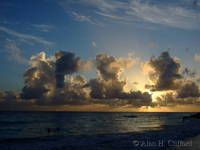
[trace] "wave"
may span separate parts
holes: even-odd
[[[188,138],[196,136],[200,134],[200,130],[199,126],[200,124],[200,120],[189,120],[182,124],[174,125],[167,125],[163,126],[162,130],[151,131],[137,132],[118,133],[108,134],[84,135],[75,135],[55,136],[43,137],[33,138],[27,139],[29,138],[17,139],[10,139],[0,140],[0,149],[3,150],[6,148],[10,150],[18,149],[23,150],[55,150],[53,149],[60,150],[67,150],[71,149],[82,150],[91,150],[95,149],[102,150],[135,150],[133,149],[142,150],[147,150],[151,149],[158,150],[165,149],[169,147],[177,146],[177,142],[183,141]],[[169,141],[174,145],[169,145]],[[186,146],[191,146],[190,144]]]
[[[22,121],[0,121],[0,125],[8,125],[12,124],[10,125],[19,124],[23,124],[30,123],[32,122]]]

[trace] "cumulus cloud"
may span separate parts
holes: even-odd
[[[182,71],[180,70],[181,66],[179,62],[178,58],[174,58],[170,56],[168,52],[164,52],[158,57],[151,57],[150,61],[143,62],[141,66],[146,74],[148,74],[152,84],[147,84],[146,83],[145,88],[149,89],[153,92],[160,91],[166,93],[159,96],[158,95],[154,104],[160,106],[170,106],[192,104],[200,104],[200,96],[199,87],[197,83],[193,79],[197,78],[196,77],[196,72],[186,67]]]
[[[90,101],[89,93],[88,89],[83,88],[83,87],[85,83],[84,78],[81,76],[70,77],[72,79],[65,81],[65,86],[62,88],[50,88],[48,92],[45,96],[44,98],[38,99],[36,103],[39,105],[76,105],[91,104],[91,99]]]
[[[194,97],[181,98],[177,98],[177,95],[172,93],[169,93],[165,94],[157,98],[157,106],[166,106],[175,107],[177,105],[200,105],[200,98],[198,97],[194,98]]]
[[[119,98],[123,90],[123,88],[125,84],[125,82],[124,81],[114,80],[104,80],[100,78],[98,78],[90,80],[89,85],[91,88],[91,92],[90,94],[92,98],[101,99],[118,98]]]
[[[19,93],[11,91],[0,91],[0,110],[9,109],[16,109],[16,107],[30,106],[34,104],[34,102],[33,101],[29,101],[23,100],[21,99]]]
[[[75,72],[78,72],[79,68],[79,63],[78,63],[80,59],[79,57],[76,57],[74,53],[68,52],[58,51],[56,54],[56,60],[55,65],[56,67],[55,72],[55,76],[57,84],[57,88],[58,87],[62,88],[64,85],[64,78],[65,74],[71,74]]]
[[[180,88],[180,89],[177,90],[177,98],[184,98],[193,97],[195,98],[200,97],[200,93],[198,85],[194,82],[190,81],[188,82],[187,80],[187,82],[183,84]]]
[[[128,58],[117,58],[113,56],[109,56],[106,54],[97,54],[96,59],[96,65],[97,71],[101,77],[105,80],[113,79],[114,80],[118,79],[119,75],[123,70],[132,66],[136,63],[134,59],[130,57]]]
[[[18,96],[17,93],[16,93],[12,91],[0,91],[0,101],[11,101],[17,99]]]
[[[99,78],[93,79],[89,81],[89,84],[91,88],[91,96],[94,98],[117,98],[123,90],[124,85],[126,84],[125,81],[120,81],[119,78],[120,73],[126,68],[129,67],[131,67],[135,62],[136,61],[131,58],[117,58],[113,56],[110,56],[106,54],[97,54],[95,62],[96,62],[96,67]]]
[[[162,91],[169,90],[167,93],[157,97],[157,101],[152,102],[152,95],[148,92],[138,90],[134,91],[132,90],[128,91],[123,90],[127,83],[125,79],[120,78],[122,73],[128,68],[132,67],[136,62],[134,58],[130,56],[126,58],[117,57],[104,54],[97,54],[95,60],[84,60],[77,56],[71,52],[57,51],[54,56],[49,57],[43,52],[31,57],[29,62],[30,66],[24,74],[24,86],[20,93],[1,91],[0,94],[0,103],[2,107],[25,106],[34,106],[32,105],[41,106],[72,105],[105,104],[113,107],[117,106],[136,107],[149,106],[153,107],[158,106],[173,106],[177,104],[185,105],[186,104],[200,104],[200,95],[199,86],[193,81],[183,79],[179,72],[180,65],[177,59],[170,56],[168,52],[164,52],[158,57],[153,57],[142,65],[150,67],[150,77],[154,84],[148,86],[152,90]],[[97,73],[97,77],[92,79],[86,79],[80,72],[90,68],[95,65]],[[185,72],[189,72],[186,68]]]
[[[135,59],[131,57],[125,58],[120,58],[112,56],[105,54],[97,54],[94,61],[88,60],[83,60],[71,52],[57,51],[53,57],[48,58],[44,52],[42,52],[36,55],[31,57],[30,62],[31,66],[24,74],[25,82],[21,92],[18,96],[14,98],[15,102],[21,102],[21,104],[47,105],[74,105],[97,104],[103,104],[111,106],[131,106],[135,107],[148,106],[153,106],[151,95],[147,92],[135,91],[125,92],[123,87],[127,84],[125,80],[120,80],[120,74],[126,69],[133,66],[135,63]],[[93,61],[97,71],[98,77],[88,81],[81,75],[77,73],[81,71],[87,69],[92,66]]]
[[[42,52],[35,56],[32,56],[30,62],[32,66],[24,73],[25,83],[25,85],[23,89],[22,90],[21,97],[24,99],[35,99],[42,98],[46,92],[47,93],[49,91],[48,87],[51,87],[55,85],[54,71],[55,65],[51,60],[46,59],[46,54],[43,52]]]
[[[25,85],[22,90],[21,94],[21,98],[25,100],[33,100],[34,98],[36,104],[41,105],[51,105],[74,104],[81,104],[85,102],[86,98],[88,94],[87,89],[84,89],[83,86],[86,82],[83,76],[77,75],[71,75],[76,72],[82,69],[86,69],[84,65],[88,65],[86,60],[86,63],[78,57],[76,57],[74,53],[71,52],[57,51],[54,57],[46,58],[46,53],[42,52],[35,56],[32,56],[30,60],[31,67],[26,71],[24,75],[25,81]]]
[[[151,96],[150,94],[146,92],[136,91],[124,92],[124,86],[126,85],[126,81],[125,80],[121,80],[119,79],[120,73],[122,73],[125,69],[130,67],[134,65],[135,64],[135,60],[131,57],[127,58],[117,58],[113,56],[110,56],[106,54],[98,54],[96,57],[96,67],[99,77],[94,79],[91,79],[87,85],[88,86],[90,87],[91,93],[90,91],[90,96],[94,99],[96,103],[107,104],[112,106],[116,106],[129,105],[136,107],[146,106],[153,105],[152,102]]]
[[[189,81],[184,81],[180,82],[180,84],[179,88],[171,92],[165,93],[167,94],[162,94],[161,96],[157,97],[157,105],[164,106],[170,106],[183,105],[192,104],[199,105],[200,103],[200,94],[199,87],[195,82],[191,81],[187,80]]]
[[[64,85],[64,76],[70,74],[77,72],[81,70],[86,69],[90,66],[91,63],[88,61],[84,61],[79,58],[81,57],[76,57],[74,53],[70,52],[59,51],[54,55],[56,56],[55,69],[55,75],[57,86],[57,87],[62,88]]]
[[[123,88],[126,83],[123,81],[107,81],[96,78],[98,79],[94,79],[90,80],[89,85],[91,89],[90,95],[93,99],[93,103],[108,104],[106,105],[115,106],[127,106],[129,105],[133,107],[150,106],[154,106],[154,103],[153,105],[151,94],[147,92],[136,91],[124,92]]]
[[[158,58],[154,57],[151,57],[150,62],[149,60],[148,65],[154,70],[150,72],[149,71],[149,76],[150,80],[155,84],[150,86],[154,87],[151,89],[154,91],[171,90],[176,88],[177,86],[176,81],[182,77],[180,73],[179,74],[180,65],[179,61],[175,58],[172,58],[169,54],[168,52],[163,52]],[[148,87],[150,87],[149,84]]]

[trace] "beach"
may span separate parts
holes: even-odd
[[[184,143],[190,143],[192,144],[186,147],[179,146],[169,149],[172,150],[199,150],[200,148],[200,135],[196,135],[198,136],[187,138],[185,141],[184,139]]]
[[[191,149],[188,150],[196,150],[200,149],[200,135],[197,136],[190,139],[188,140],[192,140],[192,145]]]

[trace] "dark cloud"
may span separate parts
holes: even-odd
[[[63,88],[64,86],[64,79],[65,75],[69,75],[77,72],[81,70],[85,70],[89,69],[92,65],[92,62],[90,61],[85,61],[80,59],[82,58],[75,56],[75,54],[71,52],[58,51],[55,55],[56,59],[55,66],[55,70],[56,86],[59,88]]]
[[[125,82],[124,81],[112,80],[107,81],[99,78],[94,79],[90,80],[89,85],[91,89],[91,93],[90,94],[92,98],[102,99],[103,98],[109,99],[110,98],[119,98],[119,97],[123,90],[123,88],[125,84]]]
[[[176,94],[172,93],[169,93],[165,94],[161,95],[163,96],[157,97],[157,102],[156,102],[158,106],[168,106],[173,107],[177,105],[200,105],[200,101],[199,97],[192,97],[178,98]]]
[[[49,91],[49,88],[47,87],[51,86],[51,87],[55,85],[54,72],[54,67],[53,63],[49,60],[46,59],[45,53],[41,52],[36,56],[32,56],[31,61],[32,67],[25,72],[24,75],[25,81],[25,85],[23,89],[22,88],[21,97],[24,99],[37,99],[42,97],[46,94],[45,93]]]
[[[183,98],[194,97],[198,98],[196,97],[200,97],[200,93],[198,85],[194,82],[193,82],[190,81],[186,83],[180,87],[181,88],[177,90],[177,98]]]
[[[92,98],[100,98],[98,99],[107,98],[118,98],[123,91],[124,85],[126,84],[125,81],[120,81],[119,78],[120,73],[125,69],[132,66],[135,62],[132,58],[117,58],[113,56],[110,56],[106,54],[98,54],[95,61],[96,63],[96,67],[99,78],[93,79],[90,80],[88,84],[89,85],[91,89],[91,93],[90,94]]]
[[[181,105],[194,104],[199,105],[200,103],[200,93],[198,85],[195,82],[191,81],[181,81],[180,84],[179,88],[174,91],[175,92],[170,92],[162,95],[157,98],[157,104],[161,106],[170,106]]]
[[[21,98],[26,99],[37,99],[42,97],[44,93],[48,91],[49,90],[42,86],[40,87],[38,84],[37,86],[31,87],[26,86],[22,89]]]
[[[118,74],[120,71],[121,66],[116,65],[114,64],[118,63],[115,57],[106,55],[107,54],[98,54],[96,57],[96,67],[100,75],[103,80],[107,80],[111,79],[116,80],[118,78]]]
[[[55,55],[56,57],[55,67],[56,66],[55,72],[56,84],[58,88],[63,88],[64,84],[64,76],[68,74],[71,74],[75,72],[79,71],[79,62],[80,58],[75,56],[75,54],[71,52],[58,51]]]
[[[183,75],[187,77],[195,78],[196,76],[196,72],[191,70],[190,69],[186,67],[185,69],[184,67],[184,70],[182,72]]]
[[[156,105],[152,102],[152,98],[151,94],[147,93],[149,92],[133,91],[129,91],[131,92],[125,93],[125,92],[121,94],[120,98],[122,99],[126,99],[127,100],[127,104],[137,107],[144,106],[152,106]]]
[[[18,98],[18,94],[12,91],[0,91],[0,101],[13,101],[17,99]]]
[[[151,90],[159,91],[166,90],[170,90],[175,89],[177,85],[176,84],[176,80],[181,78],[182,77],[180,73],[179,74],[180,65],[178,61],[174,58],[171,57],[168,52],[163,52],[158,58],[154,57],[151,58],[149,62],[149,64],[154,70],[154,72],[150,73],[150,78],[155,84],[152,86],[155,87]]]
[[[196,72],[188,68],[184,68],[182,72],[180,74],[180,64],[177,58],[172,58],[169,54],[168,52],[163,52],[158,58],[154,57],[151,58],[150,61],[144,64],[144,70],[148,70],[149,75],[150,79],[154,84],[146,84],[144,88],[149,89],[155,92],[156,91],[165,91],[166,93],[161,95],[157,97],[157,102],[156,100],[157,105],[164,106],[170,106],[192,104],[200,104],[200,94],[198,85],[193,81],[189,81],[192,79],[190,78],[195,78],[196,74]]]
[[[86,103],[86,96],[88,99],[88,89],[84,89],[83,87],[86,83],[86,80],[80,75],[72,74],[80,70],[83,70],[89,66],[91,62],[89,61],[84,61],[74,55],[73,53],[69,52],[57,51],[54,57],[46,58],[44,51],[35,56],[32,56],[30,61],[31,67],[26,71],[24,75],[25,81],[25,85],[21,93],[21,98],[25,100],[35,100],[36,105],[53,105],[76,104],[82,104]]]
[[[95,60],[83,60],[71,52],[57,51],[53,57],[46,57],[44,51],[35,56],[32,56],[30,60],[30,67],[24,74],[25,81],[21,93],[9,92],[0,92],[0,102],[1,106],[17,106],[44,105],[48,106],[65,105],[75,105],[98,104],[103,104],[111,106],[128,106],[132,107],[151,106],[153,107],[157,105],[164,106],[172,106],[176,104],[200,104],[199,96],[200,97],[198,85],[194,82],[183,79],[179,72],[180,64],[176,59],[171,57],[167,52],[163,52],[158,58],[152,57],[148,64],[155,70],[150,75],[151,80],[156,84],[145,86],[152,90],[173,90],[173,92],[165,94],[159,97],[157,102],[152,102],[152,96],[149,92],[135,91],[125,91],[126,81],[120,78],[124,70],[132,66],[136,61],[132,58],[122,58],[106,55],[108,54],[97,54]],[[98,77],[87,80],[81,75],[77,73],[83,70],[89,69],[94,62]],[[183,72],[187,73],[191,71],[186,70]]]
[[[33,105],[34,103],[31,101],[22,100],[20,97],[19,93],[11,91],[0,91],[0,110],[7,110],[11,109],[12,110],[17,108],[15,107],[24,107]]]
[[[154,85],[146,84],[145,87],[145,89],[153,89],[154,87]]]
[[[118,106],[135,107],[148,106],[152,106],[153,108],[156,104],[152,102],[152,99],[151,94],[150,94],[147,92],[136,91],[132,91],[130,92],[125,92],[121,93],[118,97],[112,98],[106,98],[97,99],[93,99],[93,103],[100,104],[104,104],[108,105],[112,107]]]
[[[120,72],[121,73],[122,73],[124,69],[133,65],[135,61],[129,58],[126,59],[118,58],[104,54],[98,54],[96,57],[96,68],[99,75],[99,77],[94,79],[90,80],[87,86],[89,86],[91,91],[90,94],[91,98],[96,99],[95,101],[96,103],[107,104],[112,106],[116,106],[129,105],[136,107],[147,106],[152,105],[152,99],[150,94],[146,92],[136,91],[126,92],[124,91],[124,87],[127,83],[124,81],[119,79]]]
[[[83,82],[81,81],[79,81],[72,83],[69,81],[65,83],[65,87],[61,89],[62,88],[56,88],[51,91],[46,97],[42,99],[38,99],[36,103],[40,105],[64,105],[68,104],[69,105],[77,105],[90,104],[90,98],[87,89],[84,89],[83,86]],[[75,78],[74,80],[76,80]]]
[[[90,95],[93,99],[97,99],[95,101],[96,103],[107,104],[113,106],[117,106],[130,105],[135,107],[148,106],[153,106],[151,94],[150,94],[147,92],[136,91],[124,92],[123,88],[126,83],[123,81],[104,81],[98,78],[96,79],[94,79],[90,80],[90,85],[91,91]]]
[[[91,89],[91,93],[90,94],[92,98],[96,98],[100,99],[104,98],[108,99],[109,98],[118,98],[121,93],[123,92],[123,88],[126,83],[124,81],[120,81],[119,79],[119,75],[122,70],[128,67],[128,63],[126,59],[121,59],[113,57],[115,56],[110,56],[106,54],[98,54],[95,61],[96,63],[96,67],[99,77],[100,78],[92,79],[89,81],[89,85]],[[133,60],[129,62],[132,66],[134,64]]]

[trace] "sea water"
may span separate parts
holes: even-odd
[[[165,113],[127,112],[43,112],[33,111],[29,112],[15,111],[2,111],[0,114],[0,139],[32,138],[47,136],[80,135],[93,135],[98,134],[121,133],[140,132],[157,130],[161,130],[163,126],[168,125],[175,125],[183,123],[182,117],[190,115],[192,113]]]

